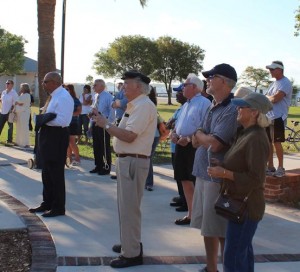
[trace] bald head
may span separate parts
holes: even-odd
[[[60,75],[56,72],[50,72],[46,74],[42,83],[43,85],[44,90],[48,92],[49,93],[51,93],[60,86],[62,85],[62,79]]]

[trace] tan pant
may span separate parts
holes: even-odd
[[[140,253],[141,231],[141,212],[140,207],[146,179],[148,174],[150,160],[147,159],[128,157],[117,158],[116,163],[116,169],[118,184],[117,189],[120,232],[120,238],[123,256],[128,258],[137,257]]]

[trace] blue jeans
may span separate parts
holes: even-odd
[[[238,224],[231,221],[228,221],[225,243],[224,256],[224,272],[254,272],[254,256],[252,244],[252,240],[258,225],[258,221],[249,220],[248,216],[242,224]]]
[[[152,187],[154,182],[153,179],[153,165],[152,161],[155,151],[156,148],[159,142],[159,138],[161,137],[155,137],[153,142],[152,147],[150,158],[150,163],[148,175],[147,177],[145,186],[149,186]]]

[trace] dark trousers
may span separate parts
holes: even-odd
[[[88,130],[89,122],[90,121],[87,114],[80,114],[78,119],[79,125],[80,135],[82,135],[82,126],[83,128],[83,135],[84,133],[85,137]]]
[[[67,148],[69,143],[69,132],[68,128],[54,127],[47,126],[43,126],[40,131],[39,136],[39,148],[41,156],[43,168],[42,169],[43,195],[43,203],[40,205],[47,209],[59,212],[65,212],[65,203],[66,199],[65,194],[65,177],[64,170],[67,152]]]
[[[181,180],[177,180],[175,179],[177,184],[178,192],[184,206],[185,205],[186,207],[186,204],[187,206],[185,197],[182,184]],[[176,153],[171,153],[172,165],[174,170],[175,154]]]
[[[111,166],[111,153],[110,140],[110,136],[108,132],[107,133],[105,129],[99,127],[94,125],[93,123],[92,129],[93,145],[93,149],[96,169],[99,171],[109,170],[110,172]],[[105,163],[104,158],[105,156],[106,158],[107,164]],[[105,137],[105,141],[104,143],[104,139]]]
[[[8,114],[0,114],[0,135],[1,135],[3,128],[6,122],[8,123],[8,133],[7,142],[12,142],[13,134],[13,123],[9,123],[8,120],[8,115],[10,114],[6,113]]]

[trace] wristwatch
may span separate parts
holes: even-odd
[[[105,130],[109,129],[111,126],[110,122],[109,124],[108,122],[105,126]]]

